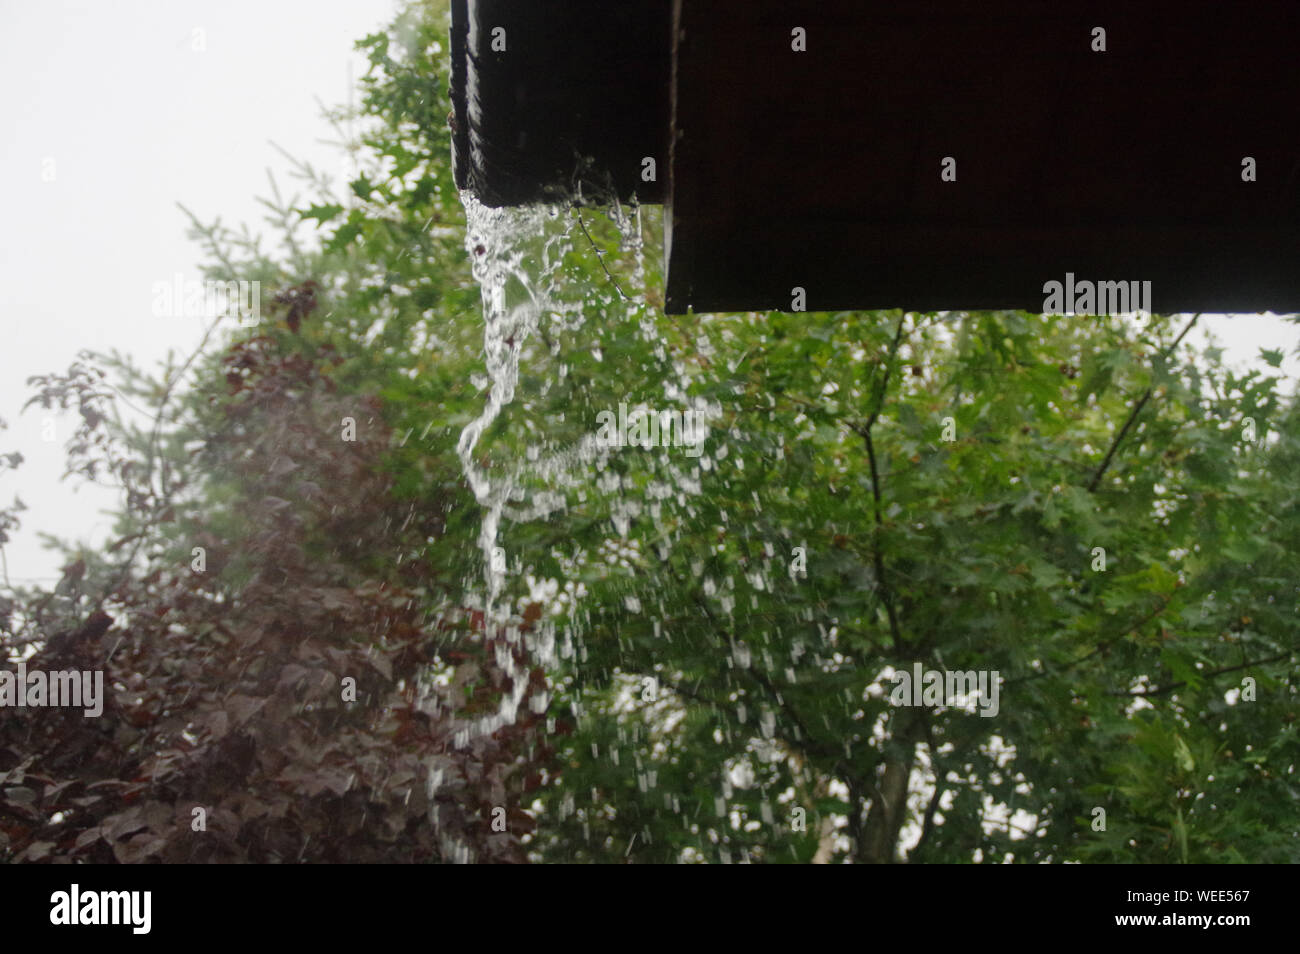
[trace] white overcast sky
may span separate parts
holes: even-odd
[[[201,279],[199,249],[185,238],[187,221],[175,203],[182,202],[206,222],[219,215],[225,223],[260,226],[264,212],[255,197],[269,194],[267,169],[274,171],[284,193],[291,190],[290,165],[269,142],[327,171],[342,168],[338,152],[321,141],[335,137],[316,102],[334,106],[348,101],[349,78],[364,73],[364,58],[353,51],[353,42],[389,22],[394,0],[0,0],[0,415],[11,427],[0,433],[0,453],[18,449],[26,459],[19,471],[0,474],[0,502],[10,503],[16,491],[27,505],[23,529],[5,550],[12,579],[57,576],[59,560],[39,546],[36,529],[75,539],[104,540],[112,523],[101,511],[116,502],[109,492],[59,481],[73,416],[59,419],[56,444],[41,441],[42,409],[21,412],[28,375],[65,369],[80,348],[126,350],[148,365],[198,344],[200,319],[153,317],[153,283]],[[42,180],[47,160],[53,160],[54,181]]]
[[[394,0],[82,0],[0,0],[0,414],[11,426],[0,434],[0,453],[18,449],[27,460],[19,472],[0,475],[0,501],[8,504],[16,491],[28,505],[23,530],[5,550],[13,580],[57,577],[58,560],[38,545],[36,529],[97,544],[106,538],[111,522],[101,511],[115,502],[108,492],[59,481],[72,417],[58,419],[57,443],[41,441],[43,412],[37,407],[20,414],[29,375],[65,369],[81,348],[125,350],[147,365],[198,343],[200,321],[152,315],[153,283],[199,279],[200,251],[185,238],[186,222],[176,203],[181,201],[202,219],[260,225],[263,211],[254,199],[267,193],[268,168],[289,191],[288,163],[269,142],[325,170],[343,168],[339,152],[322,142],[334,135],[317,106],[347,102],[349,81],[365,69],[352,43],[390,20]],[[1209,321],[1235,361],[1253,361],[1260,347],[1283,347],[1288,376],[1295,379],[1297,328],[1273,318],[1242,317]],[[53,181],[42,179],[49,160],[53,160]]]

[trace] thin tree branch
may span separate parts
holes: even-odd
[[[872,543],[874,568],[882,602],[885,607],[889,623],[892,642],[896,652],[903,652],[901,631],[892,592],[885,578],[885,570],[878,537],[883,526],[882,501],[878,464],[871,431],[882,412],[893,362],[901,344],[906,314],[900,318],[886,358],[880,382],[876,389],[874,408],[865,422],[861,424],[850,423],[850,427],[863,438],[867,451],[871,476],[874,520],[877,528]]]
[[[1049,675],[1060,676],[1076,668],[1134,632],[1158,616],[1169,606],[1173,593],[1160,595],[1160,602],[1154,609],[1120,632],[1098,644],[1087,654],[1057,669],[1051,670],[1047,669],[1015,678],[1004,680],[1003,685],[1008,686],[1041,678]]]
[[[902,652],[903,648],[900,627],[894,603],[892,591],[885,578],[885,569],[878,539],[873,539],[873,560],[877,582],[880,589],[881,599],[887,614],[893,646],[896,652]],[[877,534],[883,526],[881,507],[880,482],[874,445],[869,428],[864,431],[863,436],[867,450],[872,481],[873,505]]]
[[[1114,697],[1123,697],[1142,698],[1166,694],[1187,685],[1187,681],[1183,680],[1148,690],[1113,691],[1106,694]],[[1202,674],[1206,678],[1212,678],[1219,675],[1238,671],[1252,667],[1278,661],[1291,656],[1291,650],[1273,656],[1248,662],[1233,666],[1224,667]]]
[[[624,300],[631,300],[627,294],[622,290],[617,281],[606,266],[602,255],[599,249],[594,242],[583,221],[580,214],[575,206],[572,210],[577,221],[581,229],[591,245],[597,257],[599,264],[613,286]]]
[[[922,831],[917,843],[908,854],[906,859],[909,863],[922,861],[922,852],[928,843],[934,827],[933,823],[935,814],[943,793],[946,789],[943,784],[944,780],[939,763],[938,746],[935,741],[932,721],[927,720],[925,724],[925,738],[930,766],[935,778],[934,789],[923,816]]]
[[[1154,392],[1154,387],[1148,387],[1136,404],[1121,429],[1112,442],[1101,464],[1093,476],[1087,487],[1089,493],[1095,492],[1112,461],[1119,447]],[[1200,313],[1196,313],[1187,323],[1183,329],[1171,344],[1160,353],[1163,357],[1173,352],[1200,317]]]
[[[921,836],[916,844],[908,854],[907,861],[912,862],[918,862],[927,843],[933,827],[933,820],[942,795],[946,789],[939,784],[938,776],[936,771],[936,782],[934,790],[926,808],[923,819]],[[932,764],[934,759],[934,754],[932,749],[931,754]]]

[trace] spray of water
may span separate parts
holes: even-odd
[[[634,334],[646,341],[666,369],[663,398],[670,404],[691,404],[685,395],[689,386],[681,369],[672,370],[660,331],[645,300],[645,262],[640,211],[610,202],[606,215],[619,228],[621,252],[632,260],[619,281],[607,270],[603,297],[624,303],[625,320],[586,327],[592,286],[569,283],[561,272],[566,254],[597,255],[578,197],[577,205],[490,209],[469,192],[460,194],[466,211],[466,245],[474,276],[481,289],[486,377],[476,382],[487,392],[481,413],[465,426],[458,441],[459,462],[482,513],[478,541],[483,575],[469,580],[466,604],[482,609],[484,630],[496,648],[496,661],[512,688],[502,696],[495,712],[461,725],[455,743],[463,745],[515,722],[525,699],[539,713],[548,704],[548,692],[529,695],[528,665],[548,666],[556,660],[556,624],[546,614],[526,628],[511,606],[511,576],[528,571],[528,554],[509,554],[501,544],[504,526],[543,519],[596,490],[606,498],[613,532],[626,539],[631,522],[646,513],[657,521],[662,501],[698,492],[697,462],[689,459],[662,457],[656,463],[660,478],[635,491],[606,478],[610,450],[596,439],[594,429],[565,447],[532,434],[505,453],[494,447],[499,429],[525,420],[532,394],[523,399],[525,417],[513,421],[508,409],[516,397],[522,361],[550,346],[549,367],[554,371],[541,387],[562,387],[567,368],[565,357],[551,341],[579,341],[599,357],[604,334]],[[570,657],[582,641],[577,589],[562,636],[559,656]],[[464,846],[448,845],[450,856],[464,860]],[[640,613],[640,602],[629,596],[629,609]],[[430,790],[437,790],[438,779],[431,773]],[[538,592],[554,594],[542,580]]]
[[[506,582],[509,558],[498,542],[503,513],[520,489],[520,462],[493,469],[478,456],[484,433],[514,399],[522,348],[537,332],[541,318],[556,308],[548,293],[547,276],[556,257],[563,255],[563,236],[546,234],[555,210],[542,206],[498,210],[482,205],[472,193],[462,193],[467,218],[466,241],[474,276],[480,287],[484,322],[484,347],[488,394],[482,413],[464,428],[457,446],[463,472],[482,510],[479,544],[484,568],[482,610],[485,630],[504,637],[498,644],[497,661],[512,685],[496,713],[463,730],[458,741],[464,745],[473,733],[490,734],[501,726],[513,722],[528,689],[528,680],[515,656],[521,632],[511,617],[510,606],[500,601]]]

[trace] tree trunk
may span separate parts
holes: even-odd
[[[906,817],[908,784],[916,756],[916,745],[924,736],[924,716],[916,710],[902,708],[892,718],[893,737],[886,749],[885,769],[878,786],[871,788],[871,806],[854,850],[855,860],[861,863],[894,863],[897,859],[897,842],[902,825]]]

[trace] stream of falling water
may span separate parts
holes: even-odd
[[[541,206],[493,209],[483,205],[468,191],[461,196],[467,217],[466,242],[475,279],[480,286],[484,321],[484,347],[486,370],[490,383],[487,403],[480,415],[463,429],[457,448],[463,471],[483,512],[478,544],[483,558],[485,590],[482,607],[485,629],[501,628],[511,638],[509,607],[499,603],[505,581],[508,556],[497,544],[502,514],[518,486],[518,473],[509,471],[493,474],[474,457],[482,435],[513,400],[518,377],[520,352],[528,338],[536,334],[541,315],[553,308],[544,278],[550,268],[552,254],[563,254],[561,235],[544,240],[542,261],[530,265],[540,273],[534,276],[525,260],[528,245],[544,235],[553,210]],[[510,654],[502,654],[501,662],[514,687],[496,715],[477,728],[488,735],[513,718],[527,688]]]
[[[552,493],[534,493],[527,506],[515,508],[514,519],[533,519],[564,506],[560,489],[586,483],[574,470],[575,465],[588,464],[602,456],[591,436],[568,450],[530,445],[524,458],[492,470],[475,456],[484,433],[514,399],[522,348],[537,334],[543,318],[573,327],[583,323],[583,301],[565,301],[556,291],[555,272],[563,258],[573,247],[573,228],[555,226],[565,210],[552,204],[515,208],[491,208],[480,203],[472,192],[461,192],[467,220],[466,241],[474,277],[480,287],[484,321],[484,353],[489,397],[480,415],[463,429],[457,447],[463,472],[483,512],[479,543],[484,569],[482,608],[486,625],[500,627],[510,638],[518,635],[511,625],[511,606],[500,603],[511,559],[498,544],[502,519],[511,503],[525,503],[524,472],[541,477]],[[636,252],[632,288],[643,293],[644,271],[639,215],[631,216],[616,202],[608,215],[620,228],[623,249]],[[488,733],[512,720],[524,692],[522,684],[496,715],[478,728]],[[653,329],[642,326],[642,334],[653,334]],[[638,310],[629,304],[629,318]],[[512,680],[517,673],[506,666]]]
[[[482,205],[472,192],[460,193],[466,213],[466,246],[481,294],[486,377],[474,382],[488,393],[480,414],[463,428],[457,447],[463,473],[482,511],[478,543],[484,575],[468,578],[465,605],[481,610],[485,635],[494,639],[497,664],[512,686],[493,713],[460,725],[455,741],[459,747],[514,723],[526,698],[536,712],[546,711],[549,693],[529,693],[528,667],[550,668],[556,661],[556,623],[548,612],[525,628],[510,600],[519,587],[509,587],[510,577],[528,570],[536,555],[508,553],[502,543],[503,524],[541,520],[583,498],[595,486],[610,497],[610,536],[626,536],[630,522],[645,511],[657,513],[661,500],[679,493],[698,492],[698,481],[672,460],[662,462],[664,479],[645,490],[627,491],[603,479],[611,450],[597,441],[594,426],[575,442],[564,447],[530,432],[523,447],[503,454],[484,439],[496,423],[514,424],[507,410],[516,399],[521,359],[545,345],[554,371],[537,385],[543,392],[562,385],[568,365],[556,342],[567,337],[599,354],[603,333],[638,335],[661,361],[667,360],[664,342],[645,299],[646,270],[640,209],[612,202],[604,213],[618,227],[621,251],[632,257],[621,287],[607,271],[610,286],[600,291],[561,275],[566,254],[598,255],[578,208],[549,205],[495,209]],[[615,287],[624,307],[624,323],[607,316],[600,326],[584,327],[594,294],[613,297]],[[570,656],[581,639],[580,613],[572,612],[564,622],[562,656]],[[687,383],[680,368],[662,380],[666,400],[686,403]],[[465,845],[449,844],[453,860],[470,861]],[[523,395],[524,408],[539,395]],[[440,785],[431,772],[430,793]],[[573,610],[581,593],[575,589]]]
[[[485,635],[498,636],[496,662],[509,680],[510,691],[503,695],[496,712],[464,725],[456,734],[455,744],[465,746],[475,737],[487,736],[514,722],[529,689],[528,673],[516,653],[525,637],[507,599],[503,599],[512,558],[500,544],[501,525],[510,505],[526,499],[525,474],[543,474],[555,479],[566,468],[566,460],[542,456],[541,449],[531,445],[522,458],[493,465],[484,459],[483,436],[515,398],[521,353],[544,320],[581,322],[582,303],[564,302],[554,291],[553,274],[572,245],[571,229],[556,227],[564,209],[550,204],[516,208],[489,208],[471,192],[460,193],[466,214],[466,245],[474,277],[480,288],[484,326],[484,351],[487,399],[481,413],[464,428],[456,445],[462,471],[482,511],[478,541],[483,568],[482,581],[467,580],[467,606],[479,601]],[[543,618],[528,636],[529,663],[546,665],[554,659],[554,624]],[[511,519],[527,519],[563,505],[543,494]],[[473,861],[467,846],[453,839],[445,846],[454,861]],[[623,216],[616,218],[626,237],[630,224]],[[429,791],[437,790],[441,780],[431,773]],[[544,709],[546,697],[531,700]]]

